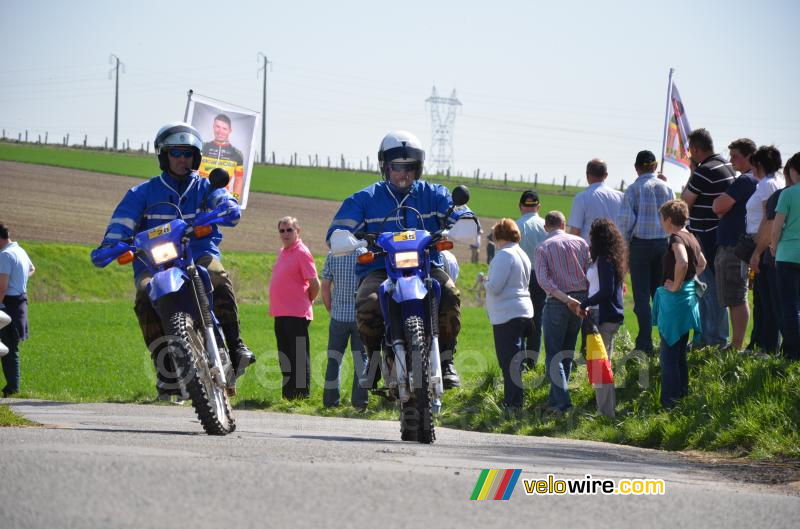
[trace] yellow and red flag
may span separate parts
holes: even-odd
[[[588,319],[584,319],[586,342],[586,359],[589,382],[594,386],[598,411],[603,415],[614,418],[615,414],[615,395],[613,373],[610,361],[602,338],[596,325]]]

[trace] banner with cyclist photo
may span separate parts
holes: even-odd
[[[186,112],[185,120],[199,131],[204,141],[202,152],[202,158],[199,170],[200,175],[207,178],[213,169],[218,168],[225,169],[231,177],[227,189],[239,202],[242,209],[246,208],[255,153],[256,132],[260,117],[258,112],[190,92]]]

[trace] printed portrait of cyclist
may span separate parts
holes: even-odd
[[[229,173],[231,180],[228,188],[237,200],[241,200],[244,175],[244,157],[242,152],[231,144],[230,140],[233,129],[231,118],[225,114],[221,113],[214,117],[212,128],[214,140],[202,144],[202,158],[199,172],[201,176],[206,177],[216,168],[223,168]]]

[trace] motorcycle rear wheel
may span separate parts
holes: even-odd
[[[429,350],[425,336],[425,330],[423,320],[418,316],[411,316],[404,321],[404,329],[408,358],[407,365],[413,376],[412,398],[401,406],[401,440],[415,441],[425,444],[432,444],[435,440],[435,430],[432,412],[432,402],[430,388],[430,361]]]
[[[236,427],[226,389],[213,380],[204,345],[204,331],[199,322],[195,322],[191,316],[184,312],[177,312],[171,316],[166,333],[170,340],[170,351],[176,368],[178,379],[183,382],[189,394],[196,413],[205,431],[210,435],[225,435],[234,431]]]

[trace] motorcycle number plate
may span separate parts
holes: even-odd
[[[416,240],[416,231],[407,231],[394,234],[393,239],[396,242],[407,241],[411,241]]]
[[[164,234],[171,232],[171,225],[165,224],[154,228],[148,231],[148,238],[153,239],[158,237]]]

